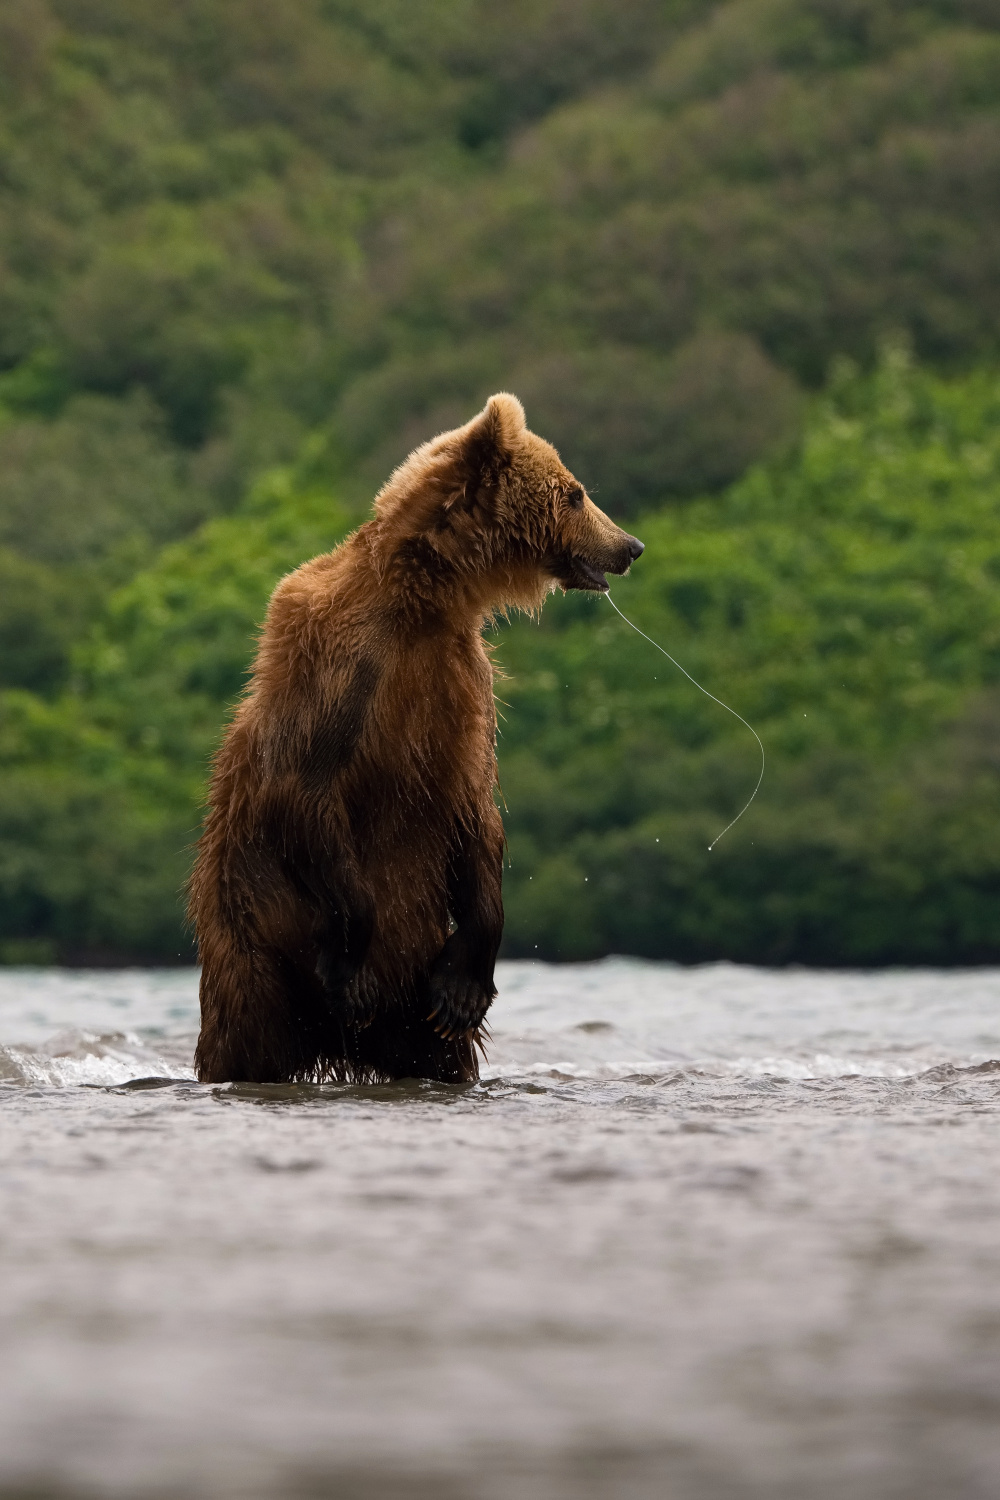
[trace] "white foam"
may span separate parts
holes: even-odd
[[[118,1085],[142,1078],[154,1077],[194,1079],[192,1070],[167,1059],[147,1046],[133,1033],[115,1033],[103,1036],[74,1028],[65,1030],[38,1046],[0,1046],[0,1082],[64,1088],[86,1085]]]

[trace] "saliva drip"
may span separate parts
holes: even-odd
[[[758,780],[750,797],[745,805],[708,846],[709,852],[746,812],[757,795],[764,776],[765,762],[764,746],[758,734],[744,718],[728,705],[711,693],[693,678],[690,673],[661,646],[626,617],[611,597],[609,590],[605,595],[614,610],[626,624],[662,654],[700,691],[714,702],[731,714],[753,734],[761,752],[761,765]]]

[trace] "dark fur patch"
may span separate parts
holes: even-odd
[[[305,751],[300,769],[303,786],[310,793],[320,795],[326,790],[337,773],[349,763],[361,736],[368,707],[378,682],[379,668],[372,657],[362,657],[357,662],[345,689],[317,726]]]
[[[408,568],[422,572],[427,579],[438,585],[455,574],[455,566],[441,554],[426,537],[418,536],[402,543],[396,553],[397,559]]]

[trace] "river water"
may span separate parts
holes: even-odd
[[[197,998],[194,972],[0,972],[0,1498],[100,1500],[521,1500],[993,1500],[1000,1492],[1000,971],[841,973],[671,966],[612,960],[588,966],[501,965],[489,1068],[477,1087],[198,1086],[191,1072]]]

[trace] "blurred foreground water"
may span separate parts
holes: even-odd
[[[677,967],[614,960],[589,966],[501,965],[489,1066],[477,1087],[198,1086],[190,1070],[197,1010],[194,972],[0,972],[0,1497],[438,1500],[603,1497],[628,1500],[993,1500],[1000,1482],[1000,971],[844,973]]]

